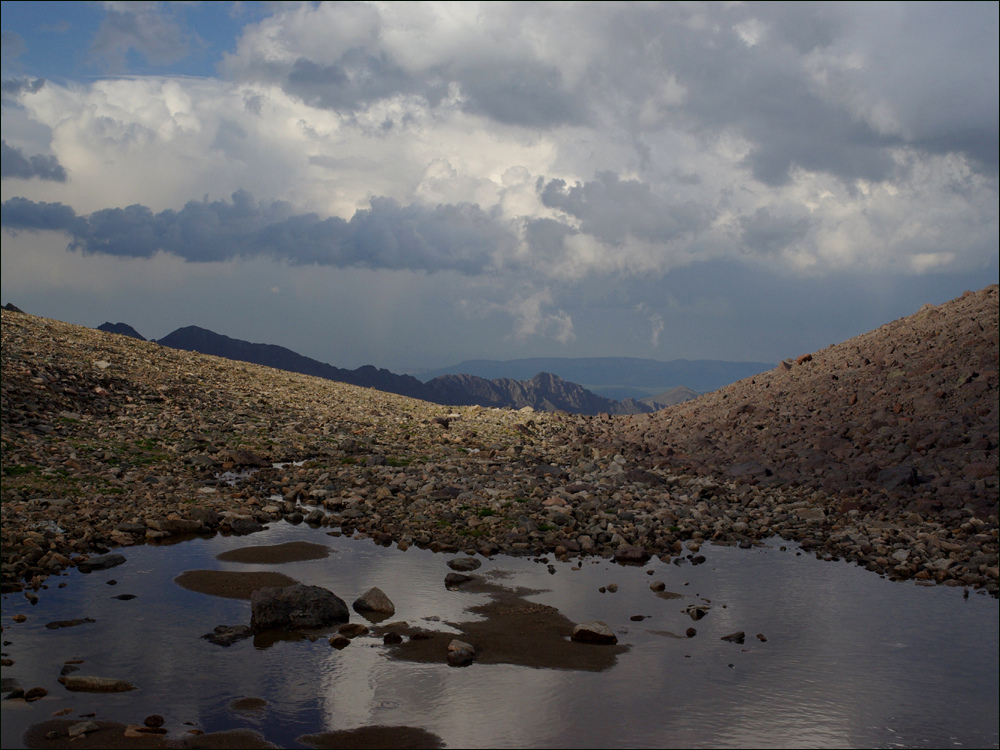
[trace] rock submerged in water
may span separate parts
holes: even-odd
[[[471,644],[454,638],[449,644],[447,656],[448,664],[455,667],[467,666],[473,662],[475,655],[475,649]]]
[[[250,627],[243,625],[230,626],[220,625],[215,628],[213,632],[203,635],[202,638],[220,646],[227,647],[241,640],[253,636],[253,631]]]
[[[76,692],[125,692],[137,689],[135,685],[125,680],[113,678],[90,676],[67,675],[61,677],[57,680],[68,690]]]
[[[86,573],[98,570],[105,570],[125,563],[126,559],[123,555],[115,553],[110,553],[91,557],[78,565],[79,572]]]
[[[616,644],[618,640],[616,636],[609,626],[605,623],[600,621],[592,621],[576,625],[573,630],[571,637],[573,641],[584,643],[599,644]]]
[[[360,614],[369,613],[390,616],[395,613],[395,608],[392,602],[384,592],[377,587],[372,587],[354,601],[352,606],[354,610]]]
[[[319,628],[349,621],[350,615],[346,603],[334,594],[322,587],[297,584],[283,588],[265,587],[254,592],[251,598],[251,628],[255,633],[267,630],[282,629],[306,629]]]
[[[449,589],[454,589],[475,579],[475,577],[461,573],[451,572],[446,575],[445,580],[445,586]]]

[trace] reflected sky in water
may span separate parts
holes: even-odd
[[[328,646],[327,639],[283,641],[261,650],[249,639],[224,649],[199,638],[217,625],[249,624],[250,602],[214,597],[180,588],[172,579],[186,569],[273,570],[331,590],[349,603],[373,585],[381,587],[396,605],[396,619],[448,631],[447,622],[474,619],[464,610],[486,600],[484,595],[444,589],[447,555],[381,548],[366,540],[330,537],[320,530],[277,523],[268,531],[245,538],[214,536],[165,547],[141,546],[123,550],[129,562],[112,570],[52,578],[35,607],[18,594],[3,597],[4,650],[16,663],[2,672],[25,688],[43,685],[52,695],[23,709],[3,708],[2,746],[17,747],[22,729],[64,707],[131,724],[158,712],[176,734],[195,726],[206,731],[249,726],[286,748],[301,734],[378,724],[418,726],[439,735],[449,746],[566,747],[998,746],[998,601],[972,592],[966,601],[960,589],[892,583],[844,562],[822,562],[790,545],[747,550],[705,545],[706,564],[680,566],[653,561],[641,568],[624,568],[603,560],[555,564],[556,574],[529,559],[495,558],[476,572],[509,571],[500,583],[545,590],[529,599],[556,607],[573,622],[597,619],[607,622],[630,648],[609,671],[594,673],[479,664],[466,668],[393,661],[380,639],[362,636],[341,652]],[[295,540],[329,544],[334,552],[326,559],[270,566],[220,562],[214,556],[229,549]],[[80,673],[129,679],[141,689],[118,695],[69,694],[56,682],[64,661],[84,658]],[[264,697],[269,705],[260,713],[235,713],[227,704],[239,697]],[[97,623],[47,631],[46,622],[87,617]],[[696,622],[681,610],[692,603],[709,603],[708,615]],[[648,589],[655,579],[683,598],[663,599]],[[735,630],[747,633],[742,645],[719,640]],[[671,638],[691,627],[698,629],[695,638]],[[23,625],[9,620],[17,612],[29,616]],[[609,583],[619,584],[617,593],[598,593]],[[125,593],[138,595],[129,602],[113,598]]]

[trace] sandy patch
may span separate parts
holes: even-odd
[[[287,587],[299,582],[283,574],[268,571],[262,572],[242,572],[207,570],[188,570],[173,579],[175,583],[188,590],[219,597],[249,600],[254,591],[263,587]]]
[[[273,748],[278,747],[268,742],[258,733],[248,729],[240,729],[197,735],[189,735],[181,739],[166,740],[164,735],[152,735],[148,737],[125,737],[126,725],[113,722],[95,721],[100,729],[72,739],[67,735],[69,727],[87,720],[83,719],[52,719],[30,726],[23,738],[26,748],[46,748],[74,750],[96,750],[125,748],[160,750],[164,748],[217,748],[221,749],[238,748]],[[58,732],[60,736],[50,740],[45,736],[51,732]]]
[[[554,607],[527,601],[525,597],[539,592],[525,588],[509,589],[480,579],[463,585],[462,592],[490,594],[490,602],[469,608],[469,612],[482,616],[485,620],[450,624],[460,630],[459,634],[430,632],[409,626],[391,628],[402,635],[410,637],[417,635],[417,640],[409,638],[401,644],[389,647],[390,658],[425,663],[447,663],[447,645],[455,638],[473,645],[476,651],[475,662],[483,664],[510,664],[529,667],[591,671],[603,671],[615,665],[617,655],[627,652],[629,647],[621,645],[599,645],[579,643],[569,640],[575,625]],[[379,630],[380,635],[390,629]]]

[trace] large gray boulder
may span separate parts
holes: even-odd
[[[251,607],[252,611],[251,626],[254,632],[278,629],[294,630],[326,627],[334,624],[346,622],[350,619],[348,607],[344,601],[331,592],[321,587],[298,584],[286,587],[264,587],[255,591],[251,597]]]
[[[392,616],[395,612],[395,607],[389,598],[382,590],[377,587],[373,587],[356,599],[352,605],[354,610],[360,614],[371,613],[381,615]]]

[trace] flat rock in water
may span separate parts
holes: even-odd
[[[571,637],[573,641],[585,643],[602,644],[617,644],[617,638],[612,630],[606,623],[599,621],[589,621],[591,622],[582,623],[575,626]]]
[[[346,603],[330,591],[317,586],[298,584],[282,588],[264,587],[254,592],[251,598],[251,626],[254,632],[276,629],[302,629],[319,628],[349,621],[350,615]]]
[[[54,621],[47,623],[45,627],[48,629],[56,629],[72,627],[84,624],[97,622],[92,618],[87,617],[78,619]]]
[[[203,635],[202,638],[220,646],[227,647],[241,640],[253,636],[253,631],[250,627],[243,625],[230,626],[220,625],[215,628],[213,632]]]
[[[80,571],[85,573],[96,570],[102,570],[112,568],[125,563],[126,559],[123,555],[115,553],[110,553],[91,557],[84,562],[80,563],[78,567]]]
[[[382,590],[377,587],[372,587],[353,602],[353,609],[359,613],[372,613],[390,616],[395,613],[395,608],[392,602]]]
[[[643,565],[650,559],[650,555],[643,547],[627,545],[621,545],[615,550],[614,557],[615,561],[620,564],[631,565]]]
[[[721,637],[721,640],[725,641],[739,644],[743,644],[745,640],[745,631],[739,631],[725,636]]]
[[[124,692],[137,689],[135,685],[125,680],[112,678],[93,676],[68,675],[60,677],[58,681],[68,690],[76,692]]]
[[[473,557],[463,557],[447,561],[447,565],[453,570],[461,572],[469,572],[477,569],[481,567],[481,562]]]

